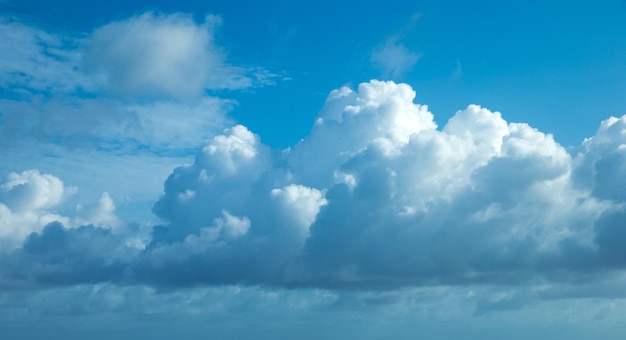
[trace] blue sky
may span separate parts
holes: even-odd
[[[515,2],[407,1],[364,2],[236,1],[108,1],[99,5],[80,1],[0,1],[0,333],[12,339],[33,339],[62,332],[68,339],[171,338],[399,338],[592,338],[623,339],[622,316],[625,312],[626,126],[626,3],[622,1]]]

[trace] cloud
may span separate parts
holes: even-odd
[[[22,240],[31,233],[41,231],[44,225],[54,221],[68,221],[50,210],[57,206],[69,195],[76,191],[76,188],[66,187],[59,178],[46,174],[40,174],[36,169],[19,173],[11,173],[0,187],[0,231],[3,241],[10,239]]]
[[[164,183],[164,192],[152,210],[164,223],[149,229],[125,224],[110,215],[112,202],[105,194],[93,209],[82,205],[73,217],[33,229],[22,247],[11,252],[12,263],[45,261],[30,254],[31,243],[65,239],[54,248],[72,258],[87,250],[71,245],[90,234],[108,242],[101,257],[91,251],[84,258],[116,266],[108,280],[121,284],[146,284],[164,288],[206,285],[236,284],[299,287],[378,289],[440,285],[472,286],[505,284],[512,287],[539,287],[543,285],[600,282],[625,268],[626,258],[619,246],[623,240],[624,195],[608,183],[622,184],[625,117],[604,120],[595,136],[586,140],[580,148],[569,152],[548,135],[523,123],[507,123],[500,114],[473,104],[458,112],[440,129],[426,106],[414,103],[415,93],[408,85],[372,80],[353,89],[343,88],[332,91],[310,134],[289,150],[274,150],[262,144],[260,138],[241,124],[224,130],[222,134],[209,139],[192,164],[176,168]],[[514,291],[505,298],[487,297],[477,300],[477,316],[492,311],[516,310],[540,298],[536,292]],[[44,284],[50,277],[34,272],[26,274],[14,270],[3,275],[23,284]],[[70,271],[73,283],[93,283],[91,274],[82,282],[79,275]],[[33,206],[37,196],[26,196],[26,206]],[[77,262],[72,268],[87,268]]]
[[[40,286],[69,285],[80,283],[93,283],[112,280],[118,275],[121,267],[116,262],[116,249],[119,244],[110,230],[91,226],[83,226],[73,229],[65,229],[59,222],[53,222],[45,226],[40,233],[33,233],[26,238],[21,248],[11,253],[3,259],[3,278],[2,286],[13,288],[27,288]]]
[[[28,170],[21,173],[11,173],[0,187],[0,268],[0,290],[10,290],[82,283],[92,283],[115,280],[123,275],[121,270],[126,267],[129,261],[133,261],[149,239],[150,227],[122,222],[116,215],[116,207],[108,193],[104,192],[97,201],[89,204],[78,204],[71,208],[66,201],[78,190],[74,187],[67,186],[58,178],[49,174],[43,174],[36,170]]]
[[[238,89],[254,86],[257,77],[249,76],[247,68],[226,65],[226,54],[215,42],[214,31],[221,23],[220,17],[210,15],[206,17],[203,23],[197,24],[190,15],[145,13],[125,20],[110,23],[95,30],[89,40],[89,46],[83,60],[86,69],[96,73],[101,72],[105,74],[112,93],[127,98],[144,97],[184,99],[188,98],[201,97],[207,89]],[[253,71],[263,77],[262,82],[266,83],[272,74],[261,70]]]
[[[183,249],[199,249],[191,244],[205,244],[202,254],[195,254],[189,280],[198,283],[278,283],[288,285],[387,287],[441,283],[515,282],[520,283],[557,279],[559,270],[580,274],[597,270],[603,248],[610,249],[597,238],[605,217],[620,209],[623,203],[598,192],[599,186],[581,188],[582,179],[578,173],[585,155],[572,156],[550,136],[522,123],[508,123],[499,114],[472,104],[458,113],[439,131],[426,107],[412,103],[415,95],[408,85],[374,81],[360,85],[357,92],[344,87],[331,93],[310,135],[292,148],[282,152],[270,151],[248,130],[240,125],[211,140],[192,165],[175,170],[166,183],[164,195],[155,206],[154,212],[170,224],[160,227],[144,258],[157,256],[161,265],[175,258],[179,265],[185,257]],[[236,239],[226,237],[219,226],[227,215],[246,221],[246,232]],[[602,127],[587,148],[605,138]],[[621,134],[608,137],[612,144],[621,144]],[[153,283],[163,268],[151,267]],[[618,231],[609,230],[610,236],[620,239]],[[287,210],[279,205],[291,202]],[[169,284],[185,284],[183,279]]]
[[[17,247],[29,237],[38,237],[35,235],[51,225],[58,229],[62,225],[68,228],[77,228],[83,225],[91,225],[107,229],[116,229],[124,224],[117,217],[115,213],[116,207],[108,193],[104,192],[96,202],[84,205],[78,203],[70,214],[61,214],[67,200],[77,192],[76,187],[66,185],[58,178],[49,174],[43,174],[36,170],[27,170],[20,173],[10,173],[0,187],[0,242],[3,242],[6,249],[12,249]]]
[[[386,43],[378,47],[371,53],[370,61],[374,67],[380,71],[383,78],[390,78],[395,79],[401,77],[414,66],[421,57],[422,55],[411,51],[395,37],[387,39]]]

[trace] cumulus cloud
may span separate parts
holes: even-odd
[[[21,240],[31,233],[41,231],[46,224],[58,220],[67,220],[53,213],[50,209],[59,205],[66,197],[74,192],[77,188],[66,187],[60,179],[48,174],[40,174],[36,169],[19,173],[11,173],[0,187],[0,232],[3,239],[14,239]]]
[[[133,262],[149,240],[150,227],[146,225],[132,224],[121,221],[116,215],[116,206],[108,193],[104,192],[96,202],[72,206],[68,201],[70,196],[74,195],[77,189],[66,185],[58,178],[49,174],[43,174],[36,170],[28,170],[21,173],[11,173],[0,187],[0,291],[21,289],[45,288],[50,286],[109,281],[122,282],[122,270],[127,267],[129,262]]]
[[[272,150],[244,126],[237,125],[208,140],[192,164],[176,168],[165,182],[164,192],[152,210],[164,223],[153,228],[150,236],[138,229],[124,233],[128,227],[87,227],[85,215],[95,222],[114,224],[120,221],[108,218],[112,201],[104,194],[94,209],[80,206],[76,218],[38,227],[10,257],[16,263],[30,259],[31,243],[54,239],[75,240],[93,232],[95,239],[110,239],[107,250],[119,255],[98,257],[93,253],[85,258],[115,266],[110,281],[170,287],[210,284],[255,284],[322,287],[395,288],[404,286],[486,284],[531,285],[601,280],[625,268],[626,260],[621,244],[624,239],[623,154],[625,117],[604,120],[595,136],[586,140],[580,148],[569,152],[548,135],[526,124],[506,122],[501,114],[473,104],[458,112],[440,129],[426,106],[414,103],[415,93],[408,85],[373,80],[359,85],[357,89],[343,88],[332,91],[309,136],[288,150]],[[543,296],[530,290],[476,300],[476,316],[499,310],[515,310]],[[44,208],[50,199],[42,194],[42,199],[28,199]],[[72,256],[78,256],[70,241],[62,244]],[[16,192],[10,195],[15,210],[21,196]],[[17,275],[24,280],[40,277],[33,273]]]
[[[112,92],[123,97],[157,97],[186,98],[201,97],[207,89],[240,89],[254,85],[256,76],[249,76],[247,68],[231,66],[225,63],[226,54],[215,42],[214,31],[221,23],[220,17],[208,15],[202,23],[196,23],[190,15],[176,14],[167,15],[163,14],[146,13],[126,20],[111,23],[95,30],[89,40],[89,47],[84,57],[84,64],[89,71],[105,74]],[[270,73],[259,72],[266,77]]]
[[[91,225],[107,229],[115,228],[122,224],[115,214],[115,205],[107,192],[103,193],[98,201],[85,205],[80,204],[76,205],[72,214],[60,214],[61,210],[69,210],[63,208],[68,198],[76,193],[78,188],[66,185],[58,178],[49,174],[43,174],[36,170],[27,170],[20,173],[10,173],[0,187],[0,241],[5,245],[5,250],[17,247],[26,239],[42,231],[50,225],[64,225],[68,228],[76,228],[82,225]]]
[[[332,91],[310,135],[290,149],[280,152],[269,150],[247,129],[239,125],[210,141],[193,165],[177,169],[166,182],[164,195],[153,210],[168,223],[155,233],[153,243],[147,248],[146,259],[157,253],[160,260],[172,257],[179,261],[186,243],[211,236],[211,243],[219,239],[219,223],[228,215],[246,220],[246,233],[236,239],[225,237],[214,247],[207,246],[205,257],[193,267],[195,282],[280,282],[287,285],[358,286],[396,286],[433,283],[492,282],[531,282],[555,279],[555,272],[599,270],[603,249],[612,249],[602,241],[601,229],[620,239],[618,231],[603,227],[610,215],[621,211],[621,196],[600,194],[601,185],[591,184],[583,188],[583,157],[602,158],[591,154],[592,145],[607,137],[614,145],[621,145],[619,133],[606,137],[603,131],[618,119],[607,120],[579,156],[570,154],[550,136],[522,123],[507,123],[500,114],[474,105],[456,113],[439,131],[427,107],[413,103],[415,93],[408,85],[373,81],[359,85],[357,92],[347,88]],[[220,275],[219,264],[228,264],[228,274]],[[159,268],[151,268],[153,276],[158,274]]]

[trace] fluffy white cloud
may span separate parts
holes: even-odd
[[[623,181],[624,117],[605,120],[596,135],[570,154],[550,136],[522,123],[507,123],[500,114],[473,104],[458,112],[439,130],[426,106],[413,103],[415,93],[408,85],[374,80],[360,85],[356,91],[345,87],[332,92],[311,133],[291,149],[279,151],[268,148],[247,128],[239,124],[208,140],[192,164],[176,168],[165,182],[164,192],[152,211],[165,222],[153,228],[150,240],[143,229],[127,225],[110,229],[79,226],[73,230],[51,224],[28,237],[23,249],[11,255],[11,264],[29,260],[48,263],[33,254],[34,245],[62,240],[80,240],[93,233],[95,246],[114,253],[116,257],[90,255],[72,264],[80,270],[90,264],[109,273],[111,281],[171,287],[205,284],[258,284],[330,287],[395,287],[440,284],[499,284],[532,285],[591,280],[589,276],[620,272],[626,264],[623,242],[624,196],[620,186]],[[477,301],[477,315],[521,306],[541,297],[535,292],[513,293]],[[111,224],[117,221],[108,218],[111,206],[107,196],[103,196],[94,211],[81,207],[76,218],[61,222],[75,228],[84,216]],[[45,283],[60,277],[16,270],[14,265],[5,276]],[[77,256],[79,249],[64,241],[61,247],[68,256]],[[70,271],[72,282],[80,282],[77,271]],[[88,275],[90,283],[102,276]],[[95,241],[101,236],[107,245]]]
[[[64,186],[62,181],[52,175],[42,174],[35,170],[30,170],[19,173],[11,173],[0,187],[0,234],[1,238],[22,240],[31,233],[41,231],[45,225],[56,220],[68,220],[54,213],[50,209],[59,205],[67,196],[72,194],[77,189]]]
[[[619,210],[623,202],[600,195],[597,189],[581,186],[583,161],[577,159],[592,154],[593,139],[585,143],[587,151],[574,158],[550,136],[522,123],[507,123],[500,114],[474,105],[456,113],[442,129],[438,131],[428,108],[413,103],[415,94],[408,85],[389,82],[372,81],[360,85],[357,91],[345,88],[332,91],[311,133],[293,148],[280,153],[267,151],[244,127],[237,127],[209,143],[193,166],[176,170],[166,185],[165,195],[155,207],[155,212],[172,223],[165,229],[170,236],[159,238],[160,242],[180,244],[184,234],[197,233],[205,222],[218,218],[224,209],[249,218],[251,228],[245,239],[274,252],[267,259],[270,277],[260,274],[231,276],[226,280],[281,281],[285,284],[356,285],[408,285],[435,282],[528,281],[549,279],[556,271],[601,270],[596,265],[602,255],[594,249],[603,247],[597,233],[603,222],[601,218]],[[229,255],[223,261],[249,259],[258,266],[264,265],[246,246]],[[619,120],[613,119],[603,124],[596,140],[604,138],[619,146],[619,136],[602,137],[607,129]],[[186,192],[193,192],[198,205],[175,199]],[[291,243],[289,251],[276,251],[272,239],[279,240],[283,250]],[[297,234],[298,225],[306,226],[306,233]],[[277,205],[292,202],[287,210]],[[276,263],[283,263],[276,273]],[[280,261],[275,256],[287,256]]]
[[[280,202],[279,205],[284,211],[281,215],[288,219],[288,224],[293,225],[293,227],[301,229],[304,238],[308,237],[309,232],[308,228],[315,220],[318,213],[321,208],[328,203],[320,191],[315,189],[300,185],[295,185],[291,184],[283,188],[277,188],[270,191],[271,198]]]
[[[115,214],[115,206],[113,201],[107,193],[103,193],[98,201],[87,205],[78,204],[71,215],[63,215],[59,211],[68,210],[64,205],[65,201],[77,191],[76,187],[67,186],[58,178],[49,174],[43,174],[36,170],[27,170],[20,173],[10,173],[0,187],[0,240],[5,246],[5,250],[17,247],[31,234],[42,232],[46,226],[52,223],[61,223],[70,228],[76,228],[82,225],[92,225],[108,229],[118,227],[122,224]]]
[[[11,209],[19,212],[27,210],[43,209],[52,207],[60,203],[64,196],[64,187],[62,182],[57,178],[51,175],[45,174],[41,174],[35,170],[32,170],[21,173],[11,173],[1,187],[1,200]]]
[[[94,224],[99,226],[116,227],[122,223],[115,214],[115,204],[108,193],[103,192],[98,201],[94,203],[86,205],[78,204],[76,207],[76,216],[73,221],[73,224],[77,225]]]
[[[294,171],[295,181],[320,188],[328,188],[335,180],[335,173],[341,166],[371,143],[379,145],[388,153],[393,153],[408,142],[412,135],[424,130],[431,130],[436,128],[432,115],[428,110],[427,106],[414,104],[415,93],[408,85],[374,80],[369,83],[360,84],[357,92],[345,87],[331,92],[310,135],[294,147],[287,157],[288,167]]]
[[[84,58],[84,63],[87,69],[93,72],[105,74],[112,92],[125,98],[144,97],[166,97],[178,99],[201,97],[207,89],[237,89],[249,87],[257,83],[266,83],[270,73],[227,65],[225,61],[225,53],[214,41],[214,30],[222,23],[219,17],[210,15],[206,17],[203,23],[196,23],[190,15],[145,13],[122,21],[110,23],[95,30],[89,40],[89,47]],[[249,76],[248,73],[258,73],[259,76]]]
[[[626,115],[619,118],[612,117],[602,122],[594,137],[585,140],[576,157],[577,167],[576,174],[579,178],[579,183],[583,188],[592,189],[594,195],[604,198],[623,202],[626,201],[626,170],[625,166],[626,156]]]
[[[76,188],[65,186],[61,180],[53,175],[43,174],[36,170],[28,170],[21,173],[11,173],[0,187],[0,291],[18,289],[46,288],[51,285],[70,285],[78,283],[121,280],[124,268],[128,266],[129,261],[133,262],[149,240],[150,226],[124,223],[115,214],[115,205],[108,193],[103,193],[98,201],[87,205],[79,204],[73,208],[66,199],[76,192]]]

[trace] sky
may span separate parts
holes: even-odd
[[[626,294],[626,1],[435,1],[175,1],[113,0],[97,3],[74,0],[0,0],[0,338],[39,339],[61,334],[66,339],[294,339],[451,339],[555,339],[623,339]]]

